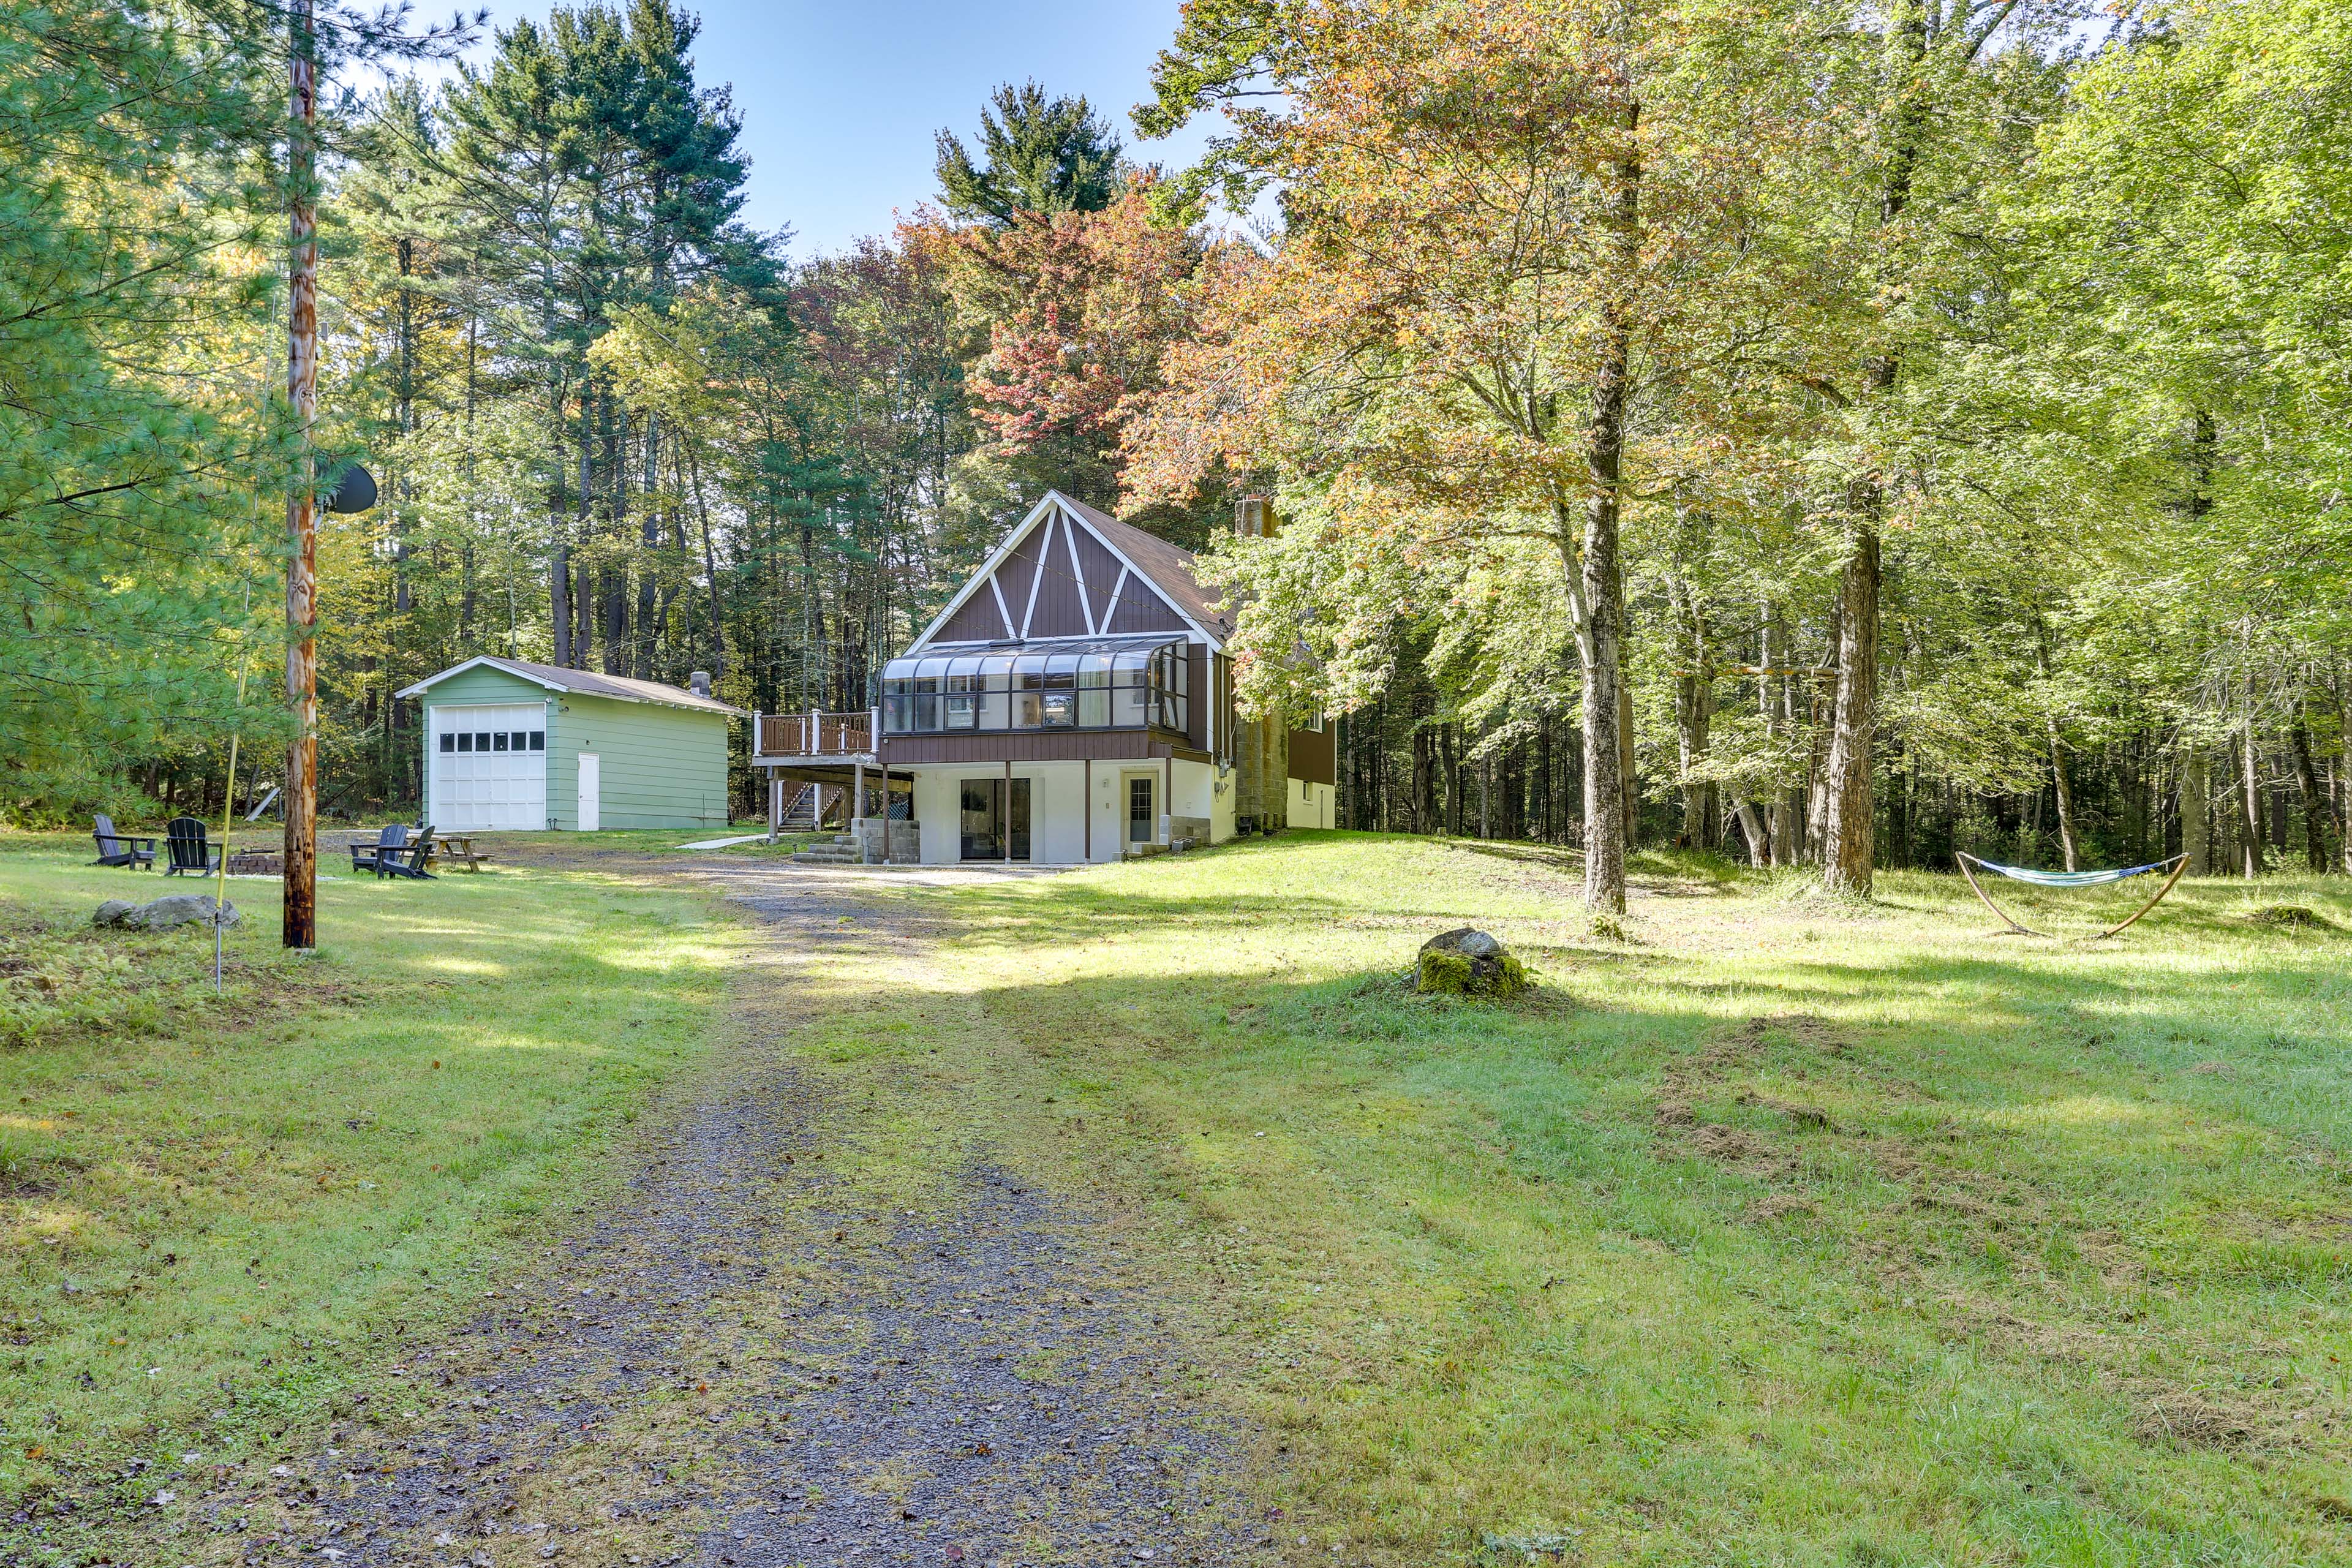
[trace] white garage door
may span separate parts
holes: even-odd
[[[430,825],[448,831],[539,830],[547,826],[545,776],[546,716],[542,703],[436,707],[430,710],[433,782]]]

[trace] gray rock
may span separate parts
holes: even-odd
[[[93,916],[93,924],[136,930],[160,931],[191,924],[212,925],[215,900],[210,896],[172,895],[136,907],[122,900],[110,900],[102,903]],[[220,923],[225,926],[237,925],[240,916],[233,904],[224,904]]]
[[[1489,934],[1473,928],[1465,927],[1447,931],[1432,938],[1423,945],[1421,952],[1451,953],[1473,960],[1497,958],[1505,952],[1503,945]]]

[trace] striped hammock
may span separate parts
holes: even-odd
[[[2074,872],[2056,872],[2015,867],[1983,860],[1969,857],[1979,867],[2016,881],[2050,888],[2078,888],[2108,884],[2167,868],[2172,862],[2165,861],[2129,868]]]
[[[2019,923],[2017,917],[1992,901],[1992,898],[1977,880],[1977,870],[1997,871],[2013,882],[2030,882],[2038,888],[2093,888],[2156,871],[2165,871],[2164,885],[2126,921],[2119,921],[2097,934],[2107,938],[2139,923],[2139,918],[2160,903],[2189,866],[2189,856],[2177,855],[2150,866],[2126,866],[2112,871],[2037,871],[2027,866],[2003,866],[1990,860],[1982,860],[1962,849],[1954,858],[1960,862],[1960,875],[1969,879],[1969,889],[2010,929],[1992,933],[1996,936],[2046,936],[2050,934]]]

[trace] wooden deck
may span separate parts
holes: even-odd
[[[752,766],[877,763],[877,738],[878,712],[871,710],[840,712],[810,711],[756,716]]]

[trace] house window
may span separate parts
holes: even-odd
[[[457,743],[456,749],[461,752],[471,752],[473,737],[471,732],[458,732],[455,738]]]
[[[545,749],[545,734],[543,731],[530,731],[530,750],[542,752]]]
[[[439,750],[445,753],[455,752],[457,737],[453,733],[446,731],[439,736]]]
[[[1154,725],[1182,731],[1189,721],[1189,651],[1182,642],[1108,639],[1090,643],[1039,644],[953,655],[919,654],[890,661],[883,672],[880,695],[884,731],[889,734],[1082,729],[1139,728]]]
[[[492,749],[497,752],[507,752],[509,748],[509,732],[499,731],[493,733],[491,737],[493,743]]]

